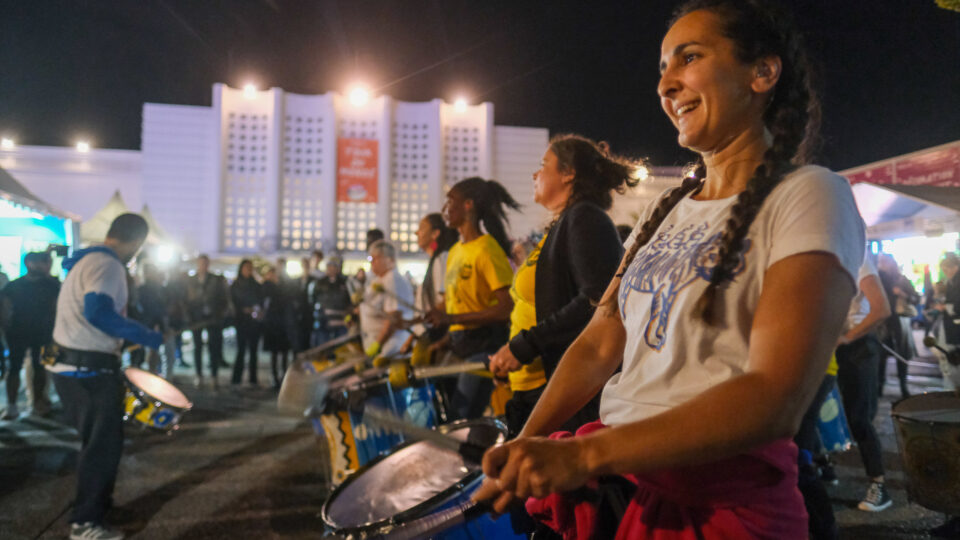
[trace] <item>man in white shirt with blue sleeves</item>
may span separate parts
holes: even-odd
[[[157,349],[163,341],[161,334],[125,317],[128,293],[126,265],[140,249],[148,234],[148,225],[140,215],[128,213],[117,217],[112,223],[103,244],[76,251],[62,263],[68,273],[58,297],[56,318],[53,335],[56,346],[56,363],[48,367],[69,419],[73,421],[81,439],[81,449],[78,457],[76,498],[71,518],[70,539],[120,539],[124,534],[107,528],[103,520],[112,503],[112,496],[123,445],[123,398],[125,390],[120,362],[121,347],[124,340]]]

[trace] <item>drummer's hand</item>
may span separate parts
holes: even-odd
[[[542,498],[552,493],[572,490],[585,484],[590,477],[585,456],[585,438],[571,438],[556,440],[538,437],[516,439],[490,449],[483,456],[483,472],[491,479],[496,479],[497,487],[504,493],[493,500],[491,492],[485,492],[481,495],[491,495],[493,511],[503,514],[511,501],[504,494],[509,494],[518,499],[525,499],[529,497]],[[476,494],[473,500],[482,500]]]
[[[489,369],[496,379],[504,379],[508,378],[509,373],[521,369],[522,365],[512,352],[508,344],[503,346],[493,355],[489,356]]]
[[[433,326],[442,326],[451,324],[452,320],[451,316],[443,310],[435,308],[424,315],[424,320],[429,324]]]
[[[499,487],[498,480],[489,477],[484,479],[481,487],[474,492],[471,496],[471,500],[475,502],[486,502],[489,506],[494,514],[502,514],[519,502],[512,493],[503,491]]]

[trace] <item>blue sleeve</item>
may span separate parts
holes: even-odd
[[[84,295],[84,316],[93,326],[112,337],[119,338],[148,347],[156,349],[162,344],[163,338],[161,333],[149,329],[136,321],[121,316],[115,309],[113,300],[108,294],[91,292]]]

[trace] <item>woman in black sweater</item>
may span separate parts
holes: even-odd
[[[257,373],[258,363],[257,349],[261,331],[259,322],[263,299],[262,287],[254,277],[253,265],[251,260],[243,259],[238,268],[238,276],[231,286],[231,296],[235,311],[235,319],[237,346],[237,354],[232,373],[232,382],[235,386],[241,383],[244,367],[244,361],[245,351],[249,351],[249,383],[255,387],[258,383]]]
[[[609,155],[606,145],[577,135],[560,135],[553,138],[543,157],[540,168],[534,175],[535,201],[553,213],[554,217],[541,242],[517,271],[511,291],[515,305],[511,318],[511,340],[491,357],[490,370],[499,378],[510,378],[514,393],[506,408],[507,423],[512,436],[520,431],[564,352],[583,329],[593,314],[595,306],[614,275],[624,251],[617,230],[606,212],[612,206],[612,193],[635,184],[633,164]],[[598,399],[594,399],[565,426],[571,430],[597,418]]]

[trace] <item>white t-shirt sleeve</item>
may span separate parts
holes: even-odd
[[[382,310],[386,313],[391,313],[398,310],[398,302],[396,297],[397,291],[396,274],[393,271],[382,278],[381,283],[384,288],[383,301]]]
[[[811,252],[823,252],[833,254],[856,287],[858,280],[859,270],[864,257],[865,228],[855,203],[848,181],[842,177],[822,167],[808,166],[796,171],[786,182],[774,189],[761,212],[768,211],[772,213],[767,221],[769,245],[768,267],[783,259],[793,255]]]
[[[432,269],[433,275],[433,281],[435,292],[438,297],[444,293],[445,289],[445,279],[447,258],[449,251],[445,251],[437,256]]]
[[[858,278],[858,284],[868,277],[872,276],[879,277],[878,271],[871,257],[865,251],[864,259],[859,269]]]
[[[127,282],[126,272],[121,262],[112,259],[104,264],[93,264],[86,266],[82,282],[82,298],[90,293],[105,294],[112,298],[114,303],[114,308],[118,313],[125,314],[127,298],[124,292]],[[96,255],[108,259],[107,255]]]

